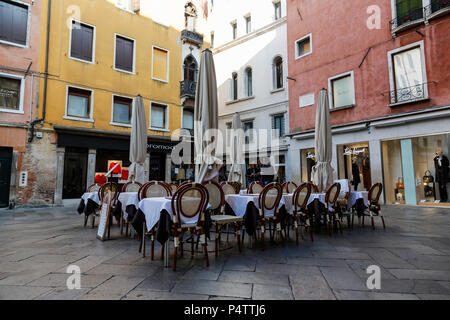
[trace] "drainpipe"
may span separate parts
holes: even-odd
[[[48,0],[48,11],[47,18],[46,51],[45,69],[44,86],[44,91],[43,102],[42,117],[38,119],[33,120],[30,124],[30,135],[28,141],[30,144],[33,140],[34,136],[34,128],[35,124],[39,122],[44,121],[46,112],[47,92],[48,74],[49,52],[49,47],[50,29],[51,7],[51,0]]]

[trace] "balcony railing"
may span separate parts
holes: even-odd
[[[180,97],[190,97],[195,98],[197,82],[188,80],[184,80],[180,82]]]
[[[187,40],[187,41],[195,44],[202,45],[203,43],[203,36],[193,31],[186,30],[182,30],[181,35],[181,39],[183,40]]]
[[[421,84],[413,86],[399,89],[390,92],[390,98],[391,104],[395,104],[405,102],[411,102],[415,100],[422,99],[426,98],[425,91],[425,85],[427,84]]]
[[[391,29],[394,30],[398,28],[403,26],[407,28],[409,26],[414,26],[421,22],[422,19],[426,19],[430,18],[437,16],[434,14],[441,15],[436,12],[440,12],[444,14],[450,12],[450,0],[431,0],[430,5],[422,8],[413,8],[405,14],[390,21]],[[407,0],[402,2],[397,3],[397,13],[399,7],[404,6],[410,2]]]

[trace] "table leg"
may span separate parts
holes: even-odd
[[[169,240],[167,240],[164,245],[164,253],[165,251],[164,258],[164,267],[168,268],[169,266],[170,268],[169,261],[169,255],[170,257],[169,250]]]

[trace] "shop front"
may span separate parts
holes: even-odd
[[[363,142],[361,143],[352,143],[340,145],[337,146],[338,174],[338,179],[348,179],[353,191],[368,191],[372,184],[370,164],[369,142]]]

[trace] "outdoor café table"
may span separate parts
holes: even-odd
[[[365,209],[369,206],[368,203],[368,191],[351,191],[347,202],[347,207],[349,211],[353,208],[355,209],[358,215],[358,217],[362,215]]]
[[[247,194],[248,190],[247,192],[247,189],[242,189],[244,190],[240,190],[239,194],[242,195]]]
[[[124,219],[128,220],[126,221],[131,221],[136,213],[139,205],[138,194],[137,192],[121,192],[119,195],[117,204],[115,212],[115,216],[120,218],[121,213],[122,214]]]
[[[77,209],[77,212],[80,214],[84,213],[87,217],[88,216],[93,213],[95,213],[95,210],[99,208],[100,204],[100,201],[98,196],[98,192],[87,192],[83,194]]]

